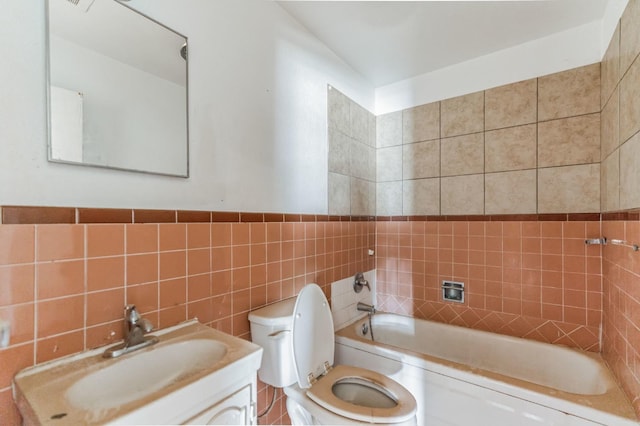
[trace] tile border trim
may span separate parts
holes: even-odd
[[[386,222],[391,221],[416,221],[439,222],[448,222],[463,221],[470,222],[474,221],[497,222],[522,221],[600,221],[602,217],[600,213],[573,213],[551,214],[512,214],[490,215],[445,215],[423,216],[377,216],[376,221]]]
[[[362,216],[299,214],[263,212],[236,212],[185,210],[99,208],[27,206],[9,206],[0,206],[0,224],[82,224],[115,223],[129,224],[136,223],[257,223],[280,222],[356,222],[425,221],[429,222],[484,221],[504,222],[516,221],[640,221],[640,209],[598,213],[568,213],[476,215],[390,216]]]
[[[324,215],[250,212],[231,212],[217,211],[142,209],[54,207],[42,206],[10,206],[0,206],[0,224],[83,224],[116,223],[126,224],[141,223],[254,223],[281,222],[368,222],[377,220],[375,216]]]

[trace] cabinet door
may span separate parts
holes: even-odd
[[[200,413],[186,422],[187,424],[216,425],[227,425],[231,424],[238,425],[248,425],[253,423],[253,408],[251,398],[251,387],[250,385],[243,388]]]

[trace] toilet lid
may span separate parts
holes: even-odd
[[[325,372],[325,362],[333,367],[334,359],[334,334],[333,321],[328,302],[323,292],[317,284],[308,284],[300,292],[297,298],[293,314],[292,339],[294,360],[299,386],[306,389],[311,387],[310,373],[315,379]]]

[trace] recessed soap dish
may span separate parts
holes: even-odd
[[[447,281],[443,281],[442,284],[443,299],[447,301],[451,301],[459,303],[464,303],[464,283],[459,282]]]

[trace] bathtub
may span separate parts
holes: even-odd
[[[354,365],[378,371],[400,382],[413,393],[418,403],[418,425],[503,426],[547,425],[580,426],[604,424],[615,426],[640,425],[631,405],[599,355],[544,343],[392,314],[379,313],[373,316],[372,325],[375,342],[371,342],[371,333],[363,334],[363,325],[368,323],[367,317],[336,332],[336,361],[341,364]]]

